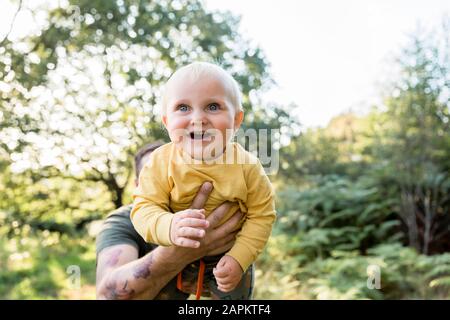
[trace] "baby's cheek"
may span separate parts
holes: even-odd
[[[230,140],[233,136],[234,133],[232,129],[233,128],[225,127],[220,129],[218,128],[217,128],[221,133],[221,137],[223,142]]]
[[[187,118],[183,117],[171,116],[173,117],[169,117],[168,122],[169,123],[168,127],[169,131],[171,131],[179,129],[186,129],[189,124],[189,120]]]
[[[181,142],[181,136],[177,134],[169,134],[170,139],[173,143],[177,144]]]
[[[169,128],[169,135],[172,142],[177,143],[182,142],[182,141],[186,136],[186,129],[182,128]]]

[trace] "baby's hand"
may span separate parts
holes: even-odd
[[[205,209],[188,209],[186,210],[175,213],[172,222],[170,229],[170,238],[173,244],[181,247],[198,248],[200,245],[200,241],[195,241],[205,237],[205,229],[209,226],[209,222],[205,218]]]
[[[213,271],[215,277],[218,285],[218,289],[223,292],[228,292],[232,290],[237,286],[241,279],[243,274],[243,271],[239,263],[231,256],[225,255],[219,261]]]

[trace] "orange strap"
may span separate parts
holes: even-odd
[[[182,272],[179,272],[177,278],[177,286],[178,290],[182,291]]]
[[[203,289],[203,282],[204,278],[205,264],[203,260],[201,258],[200,263],[199,271],[198,275],[196,293],[196,300],[199,300],[201,296]],[[181,292],[182,290],[182,272],[180,272],[177,277],[177,287]]]
[[[205,268],[205,264],[203,260],[201,258],[200,262],[200,266],[198,276],[197,285],[196,296],[196,300],[199,300],[202,293],[203,287],[203,281]]]

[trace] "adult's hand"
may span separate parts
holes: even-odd
[[[230,209],[230,203],[224,203],[212,212],[205,221],[206,232],[200,243],[200,247],[195,249],[174,246],[168,247],[158,247],[143,257],[138,258],[138,251],[135,246],[128,244],[121,244],[106,248],[99,253],[97,261],[97,299],[153,299],[167,283],[181,271],[186,265],[207,255],[216,255],[230,249],[234,242],[235,232],[232,231],[242,217],[239,211],[234,216],[221,226],[217,226]],[[208,182],[203,184],[192,204],[192,208],[199,209],[203,207],[212,189],[212,184]]]
[[[236,232],[232,232],[242,217],[241,211],[236,212],[230,219],[220,226],[217,226],[228,212],[231,206],[231,203],[225,202],[210,213],[205,222],[206,231],[204,236],[200,241],[200,248],[185,250],[187,248],[173,247],[174,253],[177,255],[182,255],[181,261],[187,262],[186,264],[199,259],[207,255],[215,255],[226,252],[233,246],[235,238]],[[209,182],[205,182],[199,190],[191,205],[190,209],[202,209],[204,206],[213,188],[212,184]]]
[[[207,255],[216,255],[228,251],[234,244],[237,231],[232,232],[238,224],[242,217],[242,213],[238,210],[230,219],[220,226],[217,226],[222,219],[228,212],[230,208],[231,204],[227,202],[223,204],[213,211],[207,219],[209,222],[209,226],[206,232],[205,238],[203,239],[203,243],[207,249]]]

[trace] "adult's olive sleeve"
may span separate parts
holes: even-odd
[[[104,249],[115,245],[126,244],[134,246],[139,251],[139,257],[143,256],[154,248],[155,246],[146,243],[138,233],[136,232],[130,219],[130,213],[133,205],[128,205],[120,208],[108,215],[104,221],[100,231],[96,238],[96,250],[97,256]]]

